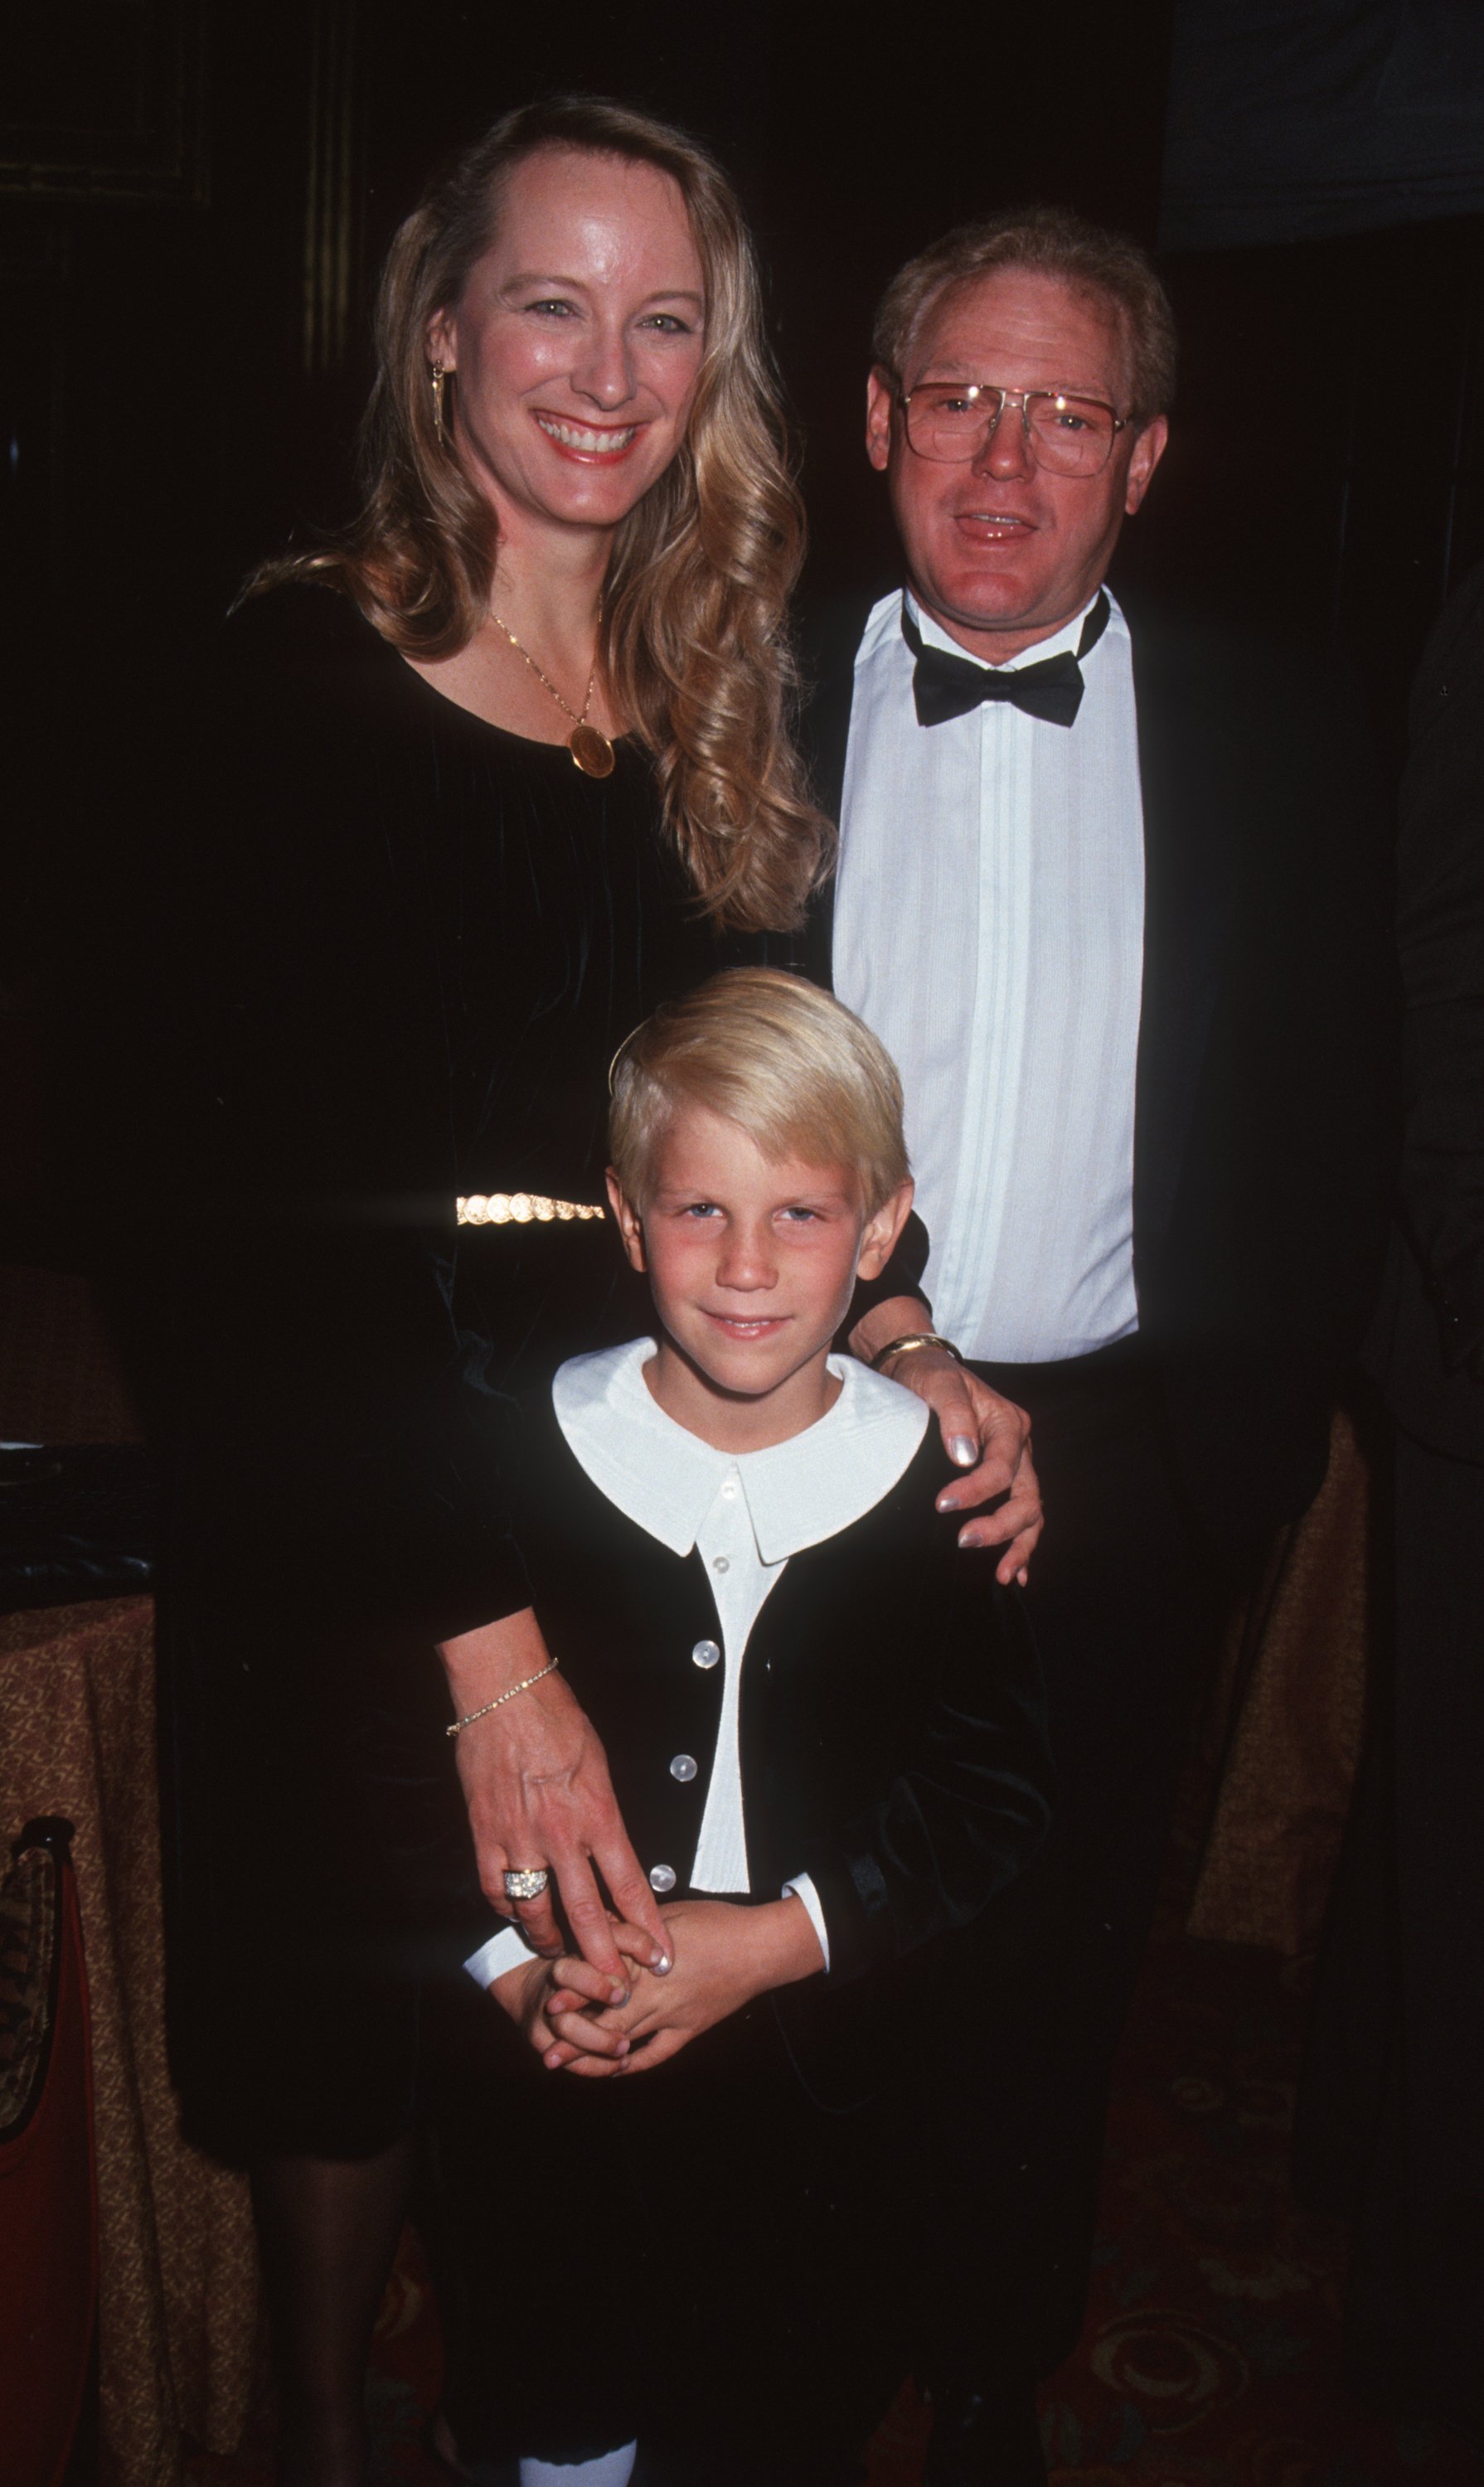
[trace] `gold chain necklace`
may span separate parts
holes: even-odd
[[[586,722],[596,682],[597,660],[596,651],[581,713],[575,711],[501,619],[491,612],[490,619],[574,724],[566,743],[574,764],[581,772],[597,778],[606,777],[615,768],[615,756],[611,741]]]

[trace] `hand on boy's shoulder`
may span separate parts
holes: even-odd
[[[916,1348],[888,1365],[887,1378],[924,1401],[932,1414],[950,1473],[938,1497],[938,1508],[956,1515],[974,1514],[959,1531],[959,1544],[966,1550],[997,1548],[996,1577],[1004,1586],[1016,1580],[1022,1588],[1045,1523],[1041,1493],[1032,1456],[1029,1415],[1015,1403],[994,1392],[982,1379],[947,1353]]]

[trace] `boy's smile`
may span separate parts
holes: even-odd
[[[677,1107],[656,1143],[640,1209],[628,1201],[610,1174],[610,1196],[631,1264],[648,1273],[662,1332],[659,1355],[646,1372],[656,1401],[678,1421],[722,1449],[754,1450],[790,1438],[826,1413],[839,1388],[825,1367],[828,1345],[846,1315],[857,1274],[876,1275],[888,1256],[911,1200],[910,1185],[870,1216],[860,1180],[853,1168],[768,1159],[742,1127],[694,1104]]]

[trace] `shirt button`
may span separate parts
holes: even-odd
[[[729,1560],[726,1556],[717,1554],[713,1560],[713,1568],[715,1573],[725,1575],[730,1569]]]
[[[650,1870],[648,1879],[654,1890],[658,1893],[667,1893],[675,1888],[677,1880],[675,1870],[667,1864],[658,1864]]]
[[[683,1753],[675,1756],[671,1761],[669,1767],[671,1775],[678,1781],[688,1782],[697,1775],[697,1764],[692,1756]]]
[[[735,1498],[738,1491],[735,1481],[727,1481],[721,1489],[722,1497],[729,1500]]]
[[[691,1653],[693,1664],[708,1670],[717,1664],[722,1653],[714,1640],[707,1638],[699,1640],[694,1646]]]

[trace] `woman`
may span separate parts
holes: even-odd
[[[337,2487],[365,2473],[361,2369],[404,2205],[421,1984],[435,1911],[418,1885],[442,1830],[410,1818],[397,1762],[408,1718],[500,1710],[458,1752],[484,1884],[504,1907],[506,1869],[550,1866],[588,1957],[616,1969],[590,1859],[619,1908],[659,1942],[660,1920],[614,1808],[600,1746],[550,1667],[501,1512],[510,1394],[570,1354],[627,1332],[618,1255],[602,1218],[603,1066],[655,1002],[797,920],[830,851],[788,741],[785,614],[803,537],[762,338],[755,265],[734,198],[711,158],[676,131],[612,104],[568,99],[509,115],[434,185],[396,238],[381,289],[363,514],[340,543],[268,565],[228,629],[191,793],[213,834],[187,913],[202,1019],[197,1252],[184,1344],[180,1544],[166,1658],[173,1715],[176,2061],[192,2128],[252,2161],[279,2377],[288,2487]],[[857,1330],[858,1353],[926,1320],[896,1284]],[[961,1389],[923,1353],[903,1365],[964,1429]],[[552,1927],[549,1893],[525,1911],[540,1938]],[[421,1655],[440,1643],[447,1681]]]

